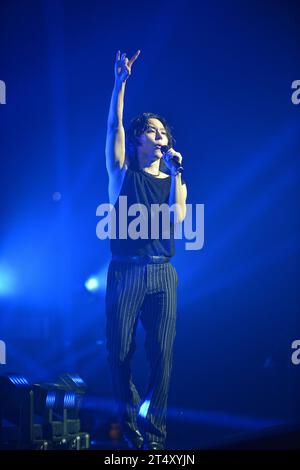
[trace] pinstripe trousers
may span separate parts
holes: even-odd
[[[164,443],[166,436],[166,423],[167,401],[172,363],[173,347],[176,328],[177,289],[178,279],[176,269],[170,262],[157,264],[140,264],[116,261],[110,261],[107,277],[106,304],[106,328],[108,357],[112,378],[113,391],[117,404],[124,432],[136,432],[141,431],[146,441]],[[141,399],[139,394],[133,382],[130,361],[135,350],[135,333],[139,318],[146,332],[146,339],[145,344],[150,374],[146,392]]]

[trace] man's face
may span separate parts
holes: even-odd
[[[162,153],[160,147],[164,145],[168,145],[168,139],[166,130],[163,125],[159,120],[151,117],[148,121],[148,127],[144,133],[139,137],[139,142],[140,144],[137,148],[138,156],[146,156],[151,158],[151,160],[155,160],[158,158],[162,158]]]

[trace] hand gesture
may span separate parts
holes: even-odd
[[[121,55],[121,51],[117,51],[115,65],[115,79],[120,82],[125,82],[127,79],[131,74],[131,69],[133,64],[139,55],[140,54],[140,50],[138,50],[135,54],[130,60],[126,57],[126,52]]]

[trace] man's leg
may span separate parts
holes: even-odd
[[[140,403],[140,398],[132,379],[132,375],[130,365],[131,358],[135,349],[135,342],[134,338],[140,309],[144,299],[145,293],[144,271],[145,267],[137,265],[112,262],[109,267],[107,279],[106,302],[107,328],[106,326],[108,356],[111,372],[114,395],[117,402],[123,430],[124,437],[132,447],[140,447],[142,444],[142,437],[139,432],[137,426],[137,415]]]
[[[176,271],[174,267],[171,263],[156,265],[147,265],[147,293],[142,310],[141,318],[146,332],[146,349],[150,367],[150,374],[149,383],[144,401],[140,411],[140,420],[143,426],[143,432],[150,448],[154,448],[151,443],[157,443],[158,448],[163,448],[165,444],[166,434],[166,422],[167,402],[171,370],[172,366],[173,346],[176,330],[176,317],[177,299],[176,294],[178,279]]]

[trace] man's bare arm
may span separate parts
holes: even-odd
[[[115,64],[115,81],[110,104],[107,125],[107,131],[105,152],[106,154],[106,165],[109,176],[123,169],[125,162],[125,133],[123,125],[123,120],[124,98],[126,82],[131,73],[132,65],[140,54],[139,49],[134,56],[129,60],[124,52],[121,56],[120,50],[117,52]]]
[[[164,155],[164,159],[165,163],[169,169],[171,174],[171,186],[169,200],[169,206],[175,208],[174,212],[171,213],[171,220],[175,223],[181,223],[185,219],[186,213],[187,185],[182,181],[181,173],[177,173],[176,168],[172,164],[171,157],[176,157],[176,160],[182,165],[182,157],[181,153],[177,152],[171,147]]]

